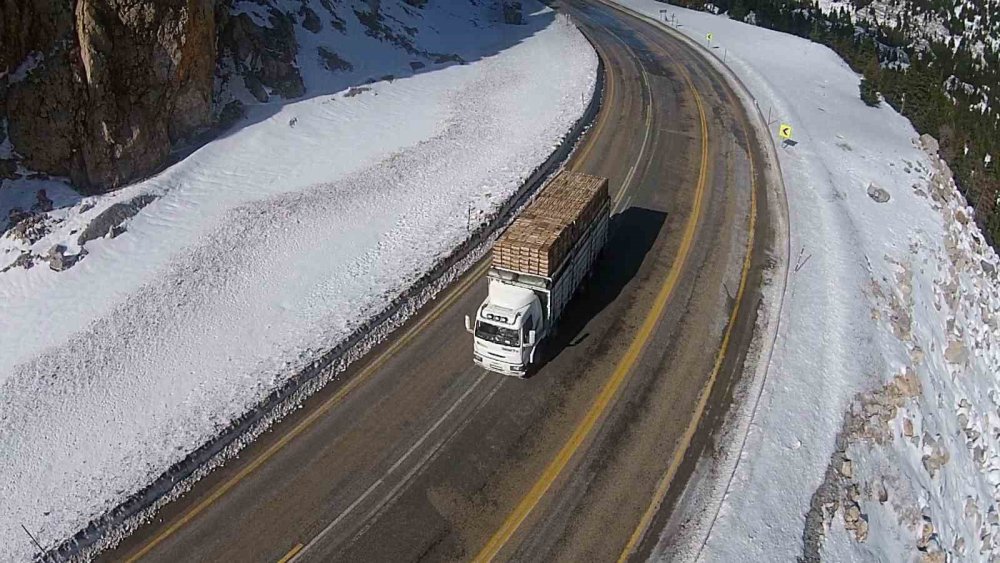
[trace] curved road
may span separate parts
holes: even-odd
[[[581,561],[644,557],[652,547],[676,492],[681,489],[724,410],[752,333],[766,246],[770,239],[760,144],[733,92],[698,52],[660,29],[595,0],[563,0],[555,6],[571,15],[605,59],[607,85],[601,113],[568,167],[610,178],[615,204],[609,247],[586,291],[571,305],[545,365],[529,380],[508,379],[479,369],[471,361],[471,337],[464,331],[463,316],[474,311],[486,293],[483,261],[384,344],[227,464],[104,557],[108,559],[235,561],[415,560],[496,559]]]

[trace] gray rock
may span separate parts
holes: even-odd
[[[928,153],[932,155],[936,155],[939,150],[939,146],[938,142],[935,138],[928,134],[924,134],[920,136],[920,142],[923,149]]]
[[[272,7],[269,12],[269,26],[258,25],[248,14],[244,13],[230,17],[223,27],[220,38],[220,45],[224,57],[228,57],[247,83],[252,81],[288,99],[302,96],[305,92],[304,85],[295,61],[298,50],[298,44],[295,38],[294,22],[291,16]],[[256,98],[261,99],[261,88],[253,94]]]
[[[53,210],[53,201],[48,197],[46,192],[44,189],[40,189],[36,194],[36,202],[32,209],[41,212],[47,212]]]
[[[522,3],[518,0],[502,0],[502,7],[504,23],[508,24],[519,25],[523,24]]]
[[[32,268],[34,265],[34,260],[35,256],[30,252],[24,250],[11,264],[0,270],[0,273],[5,273],[10,270],[16,268],[23,268],[27,270]]]
[[[16,223],[3,236],[20,241],[28,245],[33,244],[42,238],[50,232],[45,215],[41,213],[33,213],[25,214],[12,213],[10,219],[12,223],[16,218]]]
[[[348,91],[343,96],[349,98],[354,97],[368,91],[371,91],[371,88],[366,86],[360,86],[358,87],[352,87],[348,89]]]
[[[270,97],[258,77],[254,74],[246,74],[244,77],[244,83],[248,90],[255,99],[261,103],[266,103],[269,101]]]
[[[66,255],[66,247],[60,244],[53,247],[45,257],[51,270],[59,272],[68,269],[77,263],[86,255],[86,251],[84,250],[77,254],[73,255]]]
[[[133,217],[143,208],[157,199],[153,194],[142,194],[126,202],[120,202],[113,205],[96,216],[79,235],[77,242],[81,247],[91,240],[107,236],[113,238],[125,231],[124,222]]]
[[[313,33],[319,33],[322,29],[322,24],[319,17],[312,9],[307,6],[303,6],[300,10],[299,14],[303,17],[302,22],[303,27]]]
[[[867,193],[870,198],[878,203],[887,203],[890,199],[890,194],[885,190],[873,184],[870,184],[867,190]]]
[[[335,53],[321,46],[317,48],[317,52],[326,69],[332,72],[341,71],[349,71],[353,70],[353,65],[349,62],[345,60]]]

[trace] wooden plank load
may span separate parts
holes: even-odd
[[[548,182],[537,197],[506,230],[494,245],[492,262],[494,267],[545,277],[552,277],[580,238],[608,201],[608,179],[564,170]]]

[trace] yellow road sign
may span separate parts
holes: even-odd
[[[707,40],[710,41],[713,39],[713,33],[709,32],[706,37],[707,37]]]
[[[792,136],[792,127],[788,124],[782,123],[779,128],[779,137],[783,139],[790,139]]]

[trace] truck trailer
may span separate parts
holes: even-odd
[[[547,183],[536,198],[499,237],[492,250],[492,263],[487,275],[488,295],[477,311],[474,320],[467,315],[465,321],[466,329],[474,335],[473,362],[491,371],[522,377],[539,357],[537,351],[542,342],[552,335],[567,305],[591,271],[607,240],[611,207],[606,178],[562,170]]]

